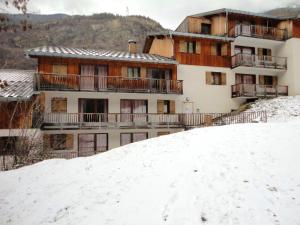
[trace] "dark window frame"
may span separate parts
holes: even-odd
[[[50,134],[50,148],[53,150],[67,150],[67,134]]]

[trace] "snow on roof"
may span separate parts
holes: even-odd
[[[300,96],[288,96],[286,97],[280,97],[272,99],[265,99],[259,100],[252,104],[250,109],[246,111],[248,112],[267,111],[268,121],[273,122],[283,122],[292,120],[297,119],[300,115]]]
[[[223,41],[234,41],[235,39],[233,38],[213,35],[204,34],[188,33],[184,32],[170,31],[163,31],[161,32],[150,33],[146,36],[162,36],[160,35],[169,36],[176,36],[191,37],[198,38],[211,39]]]
[[[175,64],[179,64],[175,60],[165,57],[151,54],[135,53],[117,51],[107,50],[88,49],[80,48],[71,48],[63,47],[47,46],[38,47],[26,50],[26,54],[32,57],[43,56],[59,57],[74,58],[79,58],[98,59],[107,60],[126,61],[143,62],[152,63]]]
[[[0,85],[0,101],[10,101],[27,100],[31,98],[31,97],[34,93],[33,83],[34,71],[28,70],[3,69],[1,70],[0,71],[0,79],[2,83],[2,85]]]
[[[300,198],[300,153],[299,149],[300,123],[277,123],[245,124],[197,129],[135,143],[91,157],[68,160],[49,160],[13,171],[0,173],[0,224],[20,225],[44,225],[49,224],[96,225],[100,224],[115,225],[130,225],[153,224],[157,225],[208,224],[237,224],[250,225],[299,224]]]

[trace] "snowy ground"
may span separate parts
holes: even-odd
[[[271,122],[284,122],[293,120],[298,117],[300,117],[300,96],[289,96],[287,97],[281,97],[268,100],[260,100],[255,103],[251,105],[251,109],[247,110],[248,112],[257,111],[267,111],[268,117],[268,121]]]
[[[273,123],[241,124],[218,127],[203,128],[152,139],[122,147],[96,156],[71,160],[49,160],[13,171],[0,173],[0,225],[43,225],[47,224],[64,225],[121,225],[158,225],[162,224],[179,225],[201,224],[224,225],[300,225],[300,219],[300,116],[297,120],[295,115],[300,115],[300,97],[289,97],[257,102],[251,110],[267,110]]]
[[[50,160],[13,171],[0,173],[0,224],[33,225],[53,224],[88,225],[98,224],[133,225],[148,224],[152,225],[168,224],[172,225],[215,224],[267,225],[271,224],[300,225],[300,150],[300,120],[289,123],[245,124],[198,129],[153,139],[125,146],[93,157],[70,160]]]

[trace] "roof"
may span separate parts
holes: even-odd
[[[4,70],[0,70],[0,78],[1,82],[0,87],[0,100],[3,101],[8,101],[29,100],[34,94],[33,81],[34,75],[34,71],[30,70],[14,70],[2,69]]]
[[[191,16],[199,17],[206,16],[208,16],[223,13],[241,14],[245,15],[261,17],[272,19],[281,19],[281,17],[271,15],[264,13],[257,13],[246,11],[231,9],[225,8],[221,8],[223,9],[219,9],[202,13],[196,14]]]
[[[94,49],[74,48],[60,47],[48,46],[43,46],[35,48],[26,50],[26,54],[32,57],[45,56],[55,57],[78,58],[95,59],[106,60],[127,61],[142,62],[151,63],[174,64],[179,64],[174,60],[173,59],[157,55],[149,54],[138,53],[134,54],[133,53],[117,51],[107,50],[98,50]]]
[[[223,41],[234,41],[234,38],[212,35],[202,34],[188,33],[184,32],[170,31],[162,31],[164,32],[150,33],[149,32],[148,36],[158,36],[162,35],[171,36],[180,36],[189,37],[200,38],[211,39]]]

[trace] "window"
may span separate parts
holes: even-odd
[[[79,146],[78,152],[80,157],[88,156],[93,155],[98,153],[107,151],[108,149],[108,134],[106,133],[103,133],[99,134],[79,134],[78,137],[78,148]]]
[[[226,43],[213,43],[211,46],[211,55],[220,56],[227,56],[228,54],[228,44]]]
[[[51,99],[51,111],[54,112],[58,113],[67,112],[67,98],[61,98],[55,97]]]
[[[17,145],[18,137],[0,137],[0,155],[4,155],[9,154],[16,150],[17,149]]]
[[[201,23],[201,33],[204,34],[211,34],[211,24],[205,23]]]
[[[126,100],[122,99],[120,103],[121,118],[121,122],[145,122],[147,119],[147,115],[143,115],[148,113],[148,101],[146,100]],[[132,115],[135,114],[137,115]]]
[[[256,77],[255,75],[241,74],[236,74],[236,84],[256,84]]]
[[[277,82],[277,77],[275,76],[268,76],[260,75],[259,78],[259,84],[262,85],[268,85],[270,86],[277,85],[278,81]]]
[[[67,66],[68,68],[67,64],[53,64],[52,67],[52,73],[55,74],[63,75],[64,73],[64,75],[67,74]]]
[[[148,138],[148,133],[146,132],[142,132],[144,133],[122,133],[120,136],[120,142],[121,146],[132,143],[144,140]]]
[[[259,60],[272,61],[272,50],[270,49],[262,48],[258,48],[258,58]]]
[[[187,42],[187,53],[191,53],[195,54],[196,52],[196,42]]]
[[[226,85],[226,73],[216,72],[206,72],[206,84],[211,85]]]
[[[64,150],[66,149],[67,135],[65,134],[53,134],[51,135],[50,136],[50,145],[51,149],[56,150]]]
[[[179,44],[179,52],[186,53],[196,54],[200,54],[201,52],[201,45],[199,41],[187,41],[181,40]]]
[[[221,56],[222,54],[222,44],[220,43],[216,43],[216,54],[217,56]]]
[[[171,114],[175,113],[175,101],[173,100],[157,100],[157,113],[160,114]]]
[[[167,131],[165,132],[158,132],[157,134],[158,138],[160,136],[169,135],[171,133]]]
[[[128,78],[140,78],[140,68],[138,67],[128,67],[127,70],[127,74]]]

